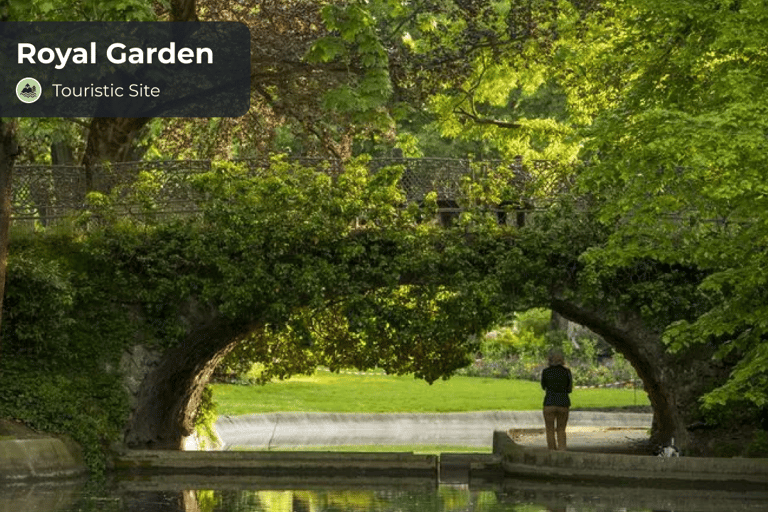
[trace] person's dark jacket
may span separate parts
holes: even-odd
[[[546,392],[544,400],[544,406],[553,406],[570,407],[571,404],[569,395],[572,391],[573,383],[571,370],[561,365],[550,366],[543,370],[541,377],[541,386]]]

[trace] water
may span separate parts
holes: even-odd
[[[30,485],[0,486],[0,512],[308,512],[605,512],[687,511],[691,512],[750,511],[768,511],[768,489],[733,490],[669,489],[618,487],[507,480],[478,486],[456,485],[439,485],[429,480],[371,480],[359,484],[352,480],[322,482],[321,476],[313,482],[274,478],[268,479],[247,476],[237,477],[181,477],[166,475],[130,480],[115,480],[99,486],[86,482],[65,482]]]

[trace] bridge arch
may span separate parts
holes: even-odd
[[[136,395],[135,403],[125,431],[125,444],[131,448],[179,450],[183,448],[185,438],[193,433],[195,414],[205,387],[218,363],[241,340],[258,327],[254,323],[229,321],[216,315],[208,315],[205,319],[192,327],[183,342],[159,355],[151,365],[147,365]],[[607,318],[594,311],[563,299],[553,298],[548,306],[565,318],[585,326],[600,335],[629,361],[636,370],[649,396],[654,412],[653,439],[663,443],[674,437],[678,446],[685,446],[688,441],[686,425],[690,419],[686,411],[695,398],[689,387],[681,386],[681,381],[700,371],[701,365],[689,360],[684,368],[666,353],[660,341],[660,335],[647,329],[635,314],[628,313],[616,319]]]
[[[670,380],[664,369],[665,365],[669,367],[675,365],[661,342],[661,333],[650,331],[634,312],[622,314],[619,318],[609,319],[590,309],[562,299],[553,299],[550,307],[565,318],[588,328],[600,336],[618,352],[622,354],[634,368],[642,382],[654,412],[652,439],[657,443],[668,443],[673,437],[678,446],[685,446],[688,442],[686,419],[677,406],[679,403],[688,402],[690,397],[680,397],[680,389],[676,381]]]
[[[193,326],[183,341],[175,346],[150,358],[148,363],[138,364],[137,375],[140,380],[135,390],[132,408],[125,431],[125,444],[131,448],[170,450],[182,450],[185,438],[194,433],[195,415],[205,387],[219,362],[243,339],[255,330],[255,326],[247,323],[234,322],[214,316],[210,316],[203,321]]]

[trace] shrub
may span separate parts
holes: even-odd
[[[104,448],[120,437],[128,411],[128,399],[117,368],[124,344],[132,338],[133,333],[127,311],[109,292],[116,280],[114,273],[100,273],[87,248],[77,243],[73,235],[15,239],[10,257],[2,324],[3,356],[0,360],[0,417],[18,419],[37,430],[68,435],[82,446],[87,464],[95,475],[104,471],[106,460]]]
[[[561,348],[566,356],[567,365],[573,370],[575,386],[597,386],[637,380],[637,375],[627,360],[620,354],[616,353],[603,341],[594,335],[583,335],[574,341],[569,340],[565,332],[550,330],[549,310],[537,308],[521,313],[516,313],[509,324],[497,328],[486,335],[480,346],[480,353],[472,365],[460,370],[460,374],[470,376],[523,379],[537,381],[546,363],[548,351],[553,348]]]
[[[763,430],[761,431],[756,431],[752,441],[747,447],[746,451],[746,455],[750,457],[768,457],[768,432]]]
[[[68,435],[82,446],[86,463],[94,475],[104,472],[106,461],[104,449],[106,444],[117,439],[125,419],[127,400],[118,375],[94,372],[75,373],[74,371],[42,372],[35,367],[26,366],[17,362],[13,367],[5,363],[0,381],[0,416],[18,419],[37,430]]]

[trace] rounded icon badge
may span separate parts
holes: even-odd
[[[29,104],[38,100],[42,95],[42,88],[40,83],[35,78],[28,77],[19,81],[16,87],[16,95],[21,102]]]

